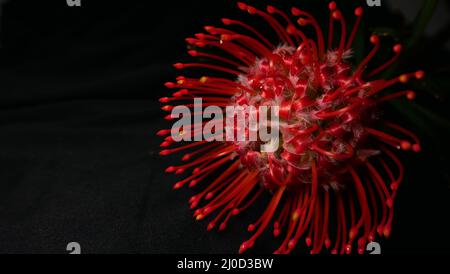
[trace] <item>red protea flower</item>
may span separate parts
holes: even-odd
[[[381,43],[377,35],[369,37],[374,47],[360,64],[352,65],[352,45],[363,14],[361,6],[355,10],[356,22],[347,36],[347,22],[333,1],[329,5],[330,15],[327,42],[320,26],[312,15],[298,8],[291,8],[292,17],[272,6],[263,11],[243,3],[237,3],[240,9],[265,20],[280,38],[275,44],[253,27],[237,20],[222,19],[223,24],[233,29],[205,26],[206,33],[197,33],[194,38],[186,39],[191,48],[189,54],[205,62],[175,64],[176,69],[204,68],[212,74],[198,78],[178,77],[175,83],[166,83],[167,88],[178,89],[171,97],[160,98],[162,103],[179,103],[193,108],[192,99],[199,96],[208,105],[226,106],[230,105],[279,106],[281,147],[274,153],[261,152],[261,142],[212,142],[200,141],[161,150],[162,156],[189,149],[182,159],[185,163],[167,168],[167,172],[184,173],[190,171],[189,176],[175,184],[175,190],[187,184],[192,187],[203,183],[204,189],[190,199],[191,208],[195,210],[194,216],[198,221],[215,214],[206,228],[223,230],[232,216],[236,216],[248,208],[266,190],[273,194],[262,216],[247,228],[253,235],[240,246],[239,253],[248,250],[273,220],[273,233],[275,237],[284,237],[275,253],[290,253],[302,237],[313,253],[317,253],[325,247],[333,253],[350,253],[355,244],[359,253],[364,253],[366,244],[375,240],[376,235],[388,237],[391,232],[394,203],[398,188],[404,177],[404,167],[394,151],[399,150],[420,152],[419,139],[411,132],[394,123],[381,118],[377,110],[382,103],[401,97],[413,100],[416,93],[408,90],[390,93],[386,89],[398,84],[407,83],[411,78],[422,79],[425,73],[421,71],[404,75],[388,80],[374,78],[397,60],[403,48],[399,43],[393,47],[393,58],[377,68],[367,71],[367,65],[376,55]],[[161,147],[175,146],[172,136],[167,136]],[[314,39],[304,33],[306,27],[315,32]],[[341,34],[336,42],[333,36],[336,26]],[[170,135],[171,129],[158,131],[160,136]],[[167,104],[162,109],[170,112],[174,106]],[[190,134],[194,137],[202,133],[193,129]],[[217,76],[218,72],[227,76]],[[174,119],[170,114],[168,120]]]

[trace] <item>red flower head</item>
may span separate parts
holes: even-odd
[[[374,241],[377,235],[388,237],[391,232],[394,202],[398,188],[404,177],[404,167],[393,151],[399,150],[420,152],[419,139],[409,131],[392,122],[382,119],[377,111],[382,103],[401,97],[413,100],[416,93],[408,90],[390,93],[386,89],[398,84],[406,83],[412,78],[420,79],[425,76],[423,71],[401,75],[389,81],[375,77],[396,61],[402,50],[400,43],[393,47],[393,57],[381,66],[368,70],[368,64],[376,55],[381,43],[380,38],[374,35],[369,38],[373,48],[361,64],[352,64],[352,45],[363,14],[361,6],[355,10],[356,21],[347,36],[347,22],[334,2],[329,4],[330,17],[327,40],[315,17],[299,8],[292,8],[290,16],[270,5],[263,11],[243,3],[237,3],[240,9],[265,20],[279,38],[276,45],[253,27],[237,20],[221,19],[226,28],[206,26],[206,33],[197,33],[194,38],[186,39],[191,48],[189,55],[199,58],[200,62],[175,64],[176,69],[205,68],[211,74],[198,78],[178,77],[176,83],[166,83],[166,87],[178,90],[170,97],[160,98],[162,103],[177,103],[193,108],[192,99],[196,97],[202,98],[205,106],[213,105],[224,107],[228,105],[275,106],[279,108],[280,147],[275,152],[263,152],[259,141],[210,142],[199,141],[180,146],[175,143],[172,136],[167,136],[162,145],[161,156],[189,149],[182,159],[185,163],[167,168],[166,172],[191,173],[188,177],[176,183],[174,187],[204,185],[203,190],[190,199],[191,208],[195,210],[194,217],[199,221],[214,214],[206,228],[223,230],[230,219],[247,209],[266,190],[273,194],[262,216],[247,228],[253,235],[239,247],[240,253],[248,250],[273,221],[273,236],[282,238],[276,253],[290,253],[302,238],[314,254],[325,248],[334,253],[350,253],[355,245],[359,253],[363,253],[368,242]],[[172,130],[160,130],[157,135],[165,136],[170,134]],[[202,130],[191,130],[191,138],[200,135]],[[162,109],[170,112],[175,106],[167,104]],[[314,30],[313,37],[307,36],[304,29]],[[333,36],[335,29],[341,34],[336,40]]]

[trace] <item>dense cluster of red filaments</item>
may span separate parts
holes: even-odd
[[[406,83],[412,78],[421,79],[425,74],[421,71],[402,75],[390,80],[372,79],[395,62],[402,50],[400,43],[393,47],[393,57],[378,68],[367,71],[367,66],[380,48],[380,38],[374,34],[370,39],[373,48],[364,60],[356,66],[351,66],[352,52],[351,47],[359,26],[363,12],[361,6],[355,10],[356,21],[348,34],[346,21],[334,2],[329,4],[330,19],[327,40],[315,18],[301,9],[291,8],[292,17],[270,5],[265,12],[243,3],[237,3],[240,9],[265,20],[279,38],[279,45],[275,45],[253,27],[237,20],[221,19],[225,25],[241,28],[243,32],[210,26],[205,27],[206,33],[199,33],[186,41],[193,48],[188,54],[211,62],[185,63],[174,64],[177,69],[202,68],[231,75],[226,77],[203,76],[199,78],[178,77],[176,82],[165,83],[168,88],[177,90],[172,96],[161,98],[164,111],[171,111],[175,105],[195,106],[190,102],[195,97],[203,98],[204,105],[226,106],[231,105],[276,106],[280,107],[280,148],[274,153],[262,153],[259,142],[195,142],[179,146],[172,140],[170,129],[158,131],[158,136],[166,136],[160,154],[165,155],[188,150],[182,158],[183,164],[169,167],[166,171],[178,174],[189,172],[189,176],[175,184],[174,188],[204,184],[203,190],[190,199],[191,208],[195,209],[194,216],[199,221],[214,213],[207,229],[225,229],[230,218],[243,212],[265,191],[270,191],[273,195],[262,216],[247,228],[253,235],[240,246],[240,253],[248,250],[273,221],[273,236],[284,238],[275,253],[290,253],[302,238],[314,254],[325,248],[334,254],[350,253],[355,244],[359,253],[363,253],[367,243],[375,240],[377,235],[388,237],[391,232],[394,202],[398,188],[404,177],[404,167],[393,151],[400,150],[420,152],[419,139],[411,132],[392,122],[380,119],[376,108],[384,102],[402,97],[412,100],[416,94],[409,90],[388,93],[385,89],[400,83]],[[311,26],[316,39],[309,38],[301,29]],[[333,36],[335,29],[341,33],[337,40]],[[192,130],[192,137],[202,133]],[[170,114],[165,119],[173,120]]]

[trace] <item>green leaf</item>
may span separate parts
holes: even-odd
[[[407,44],[407,48],[413,48],[420,39],[425,31],[427,27],[429,22],[433,15],[436,7],[439,1],[440,0],[423,0],[423,3],[420,11],[415,20],[415,24],[414,25],[412,34]]]

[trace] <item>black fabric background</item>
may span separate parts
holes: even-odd
[[[249,237],[244,228],[259,214],[258,205],[247,214],[230,223],[228,231],[207,233],[204,223],[199,224],[194,221],[186,200],[193,192],[189,190],[170,191],[176,178],[163,173],[173,158],[158,157],[159,141],[155,134],[159,129],[167,127],[157,98],[168,92],[162,84],[177,75],[170,64],[185,56],[184,38],[201,30],[201,26],[218,21],[213,19],[237,13],[230,1],[146,1],[83,1],[82,8],[69,8],[64,1],[32,1],[12,0],[4,9],[2,18],[0,60],[0,253],[67,253],[65,249],[68,242],[80,242],[83,253],[229,253],[236,252],[240,243]],[[446,252],[448,247],[448,185],[426,167],[430,155],[425,152],[423,158],[410,160],[422,162],[424,166],[409,173],[399,195],[392,239],[382,242],[384,253],[407,253]],[[272,252],[271,236],[267,235],[258,242],[259,252]]]

